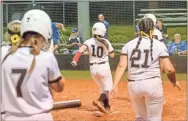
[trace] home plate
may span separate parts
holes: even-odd
[[[99,111],[95,111],[93,115],[97,117],[101,117],[105,114]]]

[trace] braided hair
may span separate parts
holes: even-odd
[[[131,54],[131,59],[134,54],[135,50],[137,50],[141,42],[143,36],[146,36],[150,38],[151,42],[150,49],[150,54],[152,62],[153,60],[153,52],[152,54],[153,50],[153,43],[152,32],[154,27],[154,23],[153,23],[152,19],[148,18],[143,18],[139,20],[138,24],[140,32],[140,34],[139,39],[135,48],[133,51],[132,56]]]

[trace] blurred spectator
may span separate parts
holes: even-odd
[[[174,37],[174,41],[170,43],[169,47],[168,48],[169,53],[173,55],[174,54],[183,55],[187,54],[187,45],[186,41],[182,41],[181,38],[180,34],[175,34]]]
[[[108,32],[109,24],[105,19],[103,14],[99,14],[98,17],[99,22],[105,23],[104,24],[105,26],[107,31],[106,32],[105,36],[103,37],[107,39],[108,39]]]
[[[52,31],[53,35],[52,36],[54,47],[54,51],[58,49],[59,48],[60,40],[60,34],[59,29],[63,30],[61,31],[66,31],[66,30],[63,24],[55,22],[53,22],[52,25]]]
[[[162,19],[158,19],[157,21],[157,25],[156,28],[162,33],[165,44],[169,43],[168,42],[168,38],[167,29],[164,25],[164,23]]]
[[[14,20],[10,22],[9,21],[7,28],[8,26],[8,31],[6,32],[4,36],[5,42],[6,44],[10,44],[13,45],[11,44],[15,45],[20,42],[21,38],[20,37],[20,31],[21,21],[19,20]]]
[[[138,37],[140,33],[138,25],[138,23],[135,28],[135,35]]]
[[[69,49],[63,53],[66,54],[75,54],[79,49],[79,47],[81,47],[83,43],[83,41],[82,37],[80,37],[76,28],[72,28],[72,31],[67,43],[66,47]]]

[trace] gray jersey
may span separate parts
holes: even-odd
[[[96,38],[92,38],[90,39],[85,41],[84,44],[85,45],[88,47],[89,55],[89,59],[90,63],[94,63],[107,62],[109,61],[108,56],[109,53],[105,51],[105,49],[103,47],[102,43],[95,39]],[[106,38],[105,40],[108,44],[109,45],[109,49],[110,53],[115,51],[114,50],[114,49],[111,44]]]
[[[35,66],[31,74],[28,72],[31,66],[34,57],[31,53],[30,55],[31,48],[25,47],[23,47],[18,49],[15,53],[7,57],[7,58],[2,65],[2,73],[3,77],[2,79],[3,83],[2,87],[3,91],[3,102],[4,110],[9,113],[28,116],[29,115],[37,114],[49,111],[52,109],[53,103],[53,99],[49,90],[49,83],[51,83],[60,79],[61,75],[55,56],[52,53],[46,52],[41,51],[40,54],[35,57],[36,61]]]
[[[145,79],[157,76],[161,77],[160,76],[160,71],[159,58],[169,56],[168,50],[167,49],[165,45],[161,42],[155,39],[153,39],[153,43],[152,52],[153,62],[151,59],[151,50],[150,52],[151,40],[147,37],[143,37],[137,50],[133,50],[135,49],[137,44],[139,40],[139,38],[136,38],[128,42],[122,49],[121,55],[122,54],[127,55],[128,57],[128,79],[135,80]],[[134,51],[134,54],[132,55],[133,52]],[[132,58],[131,59],[131,54],[132,56]]]

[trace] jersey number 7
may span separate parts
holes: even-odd
[[[12,74],[20,74],[20,76],[16,87],[17,97],[22,97],[21,88],[21,86],[25,77],[27,70],[28,69],[12,69]]]

